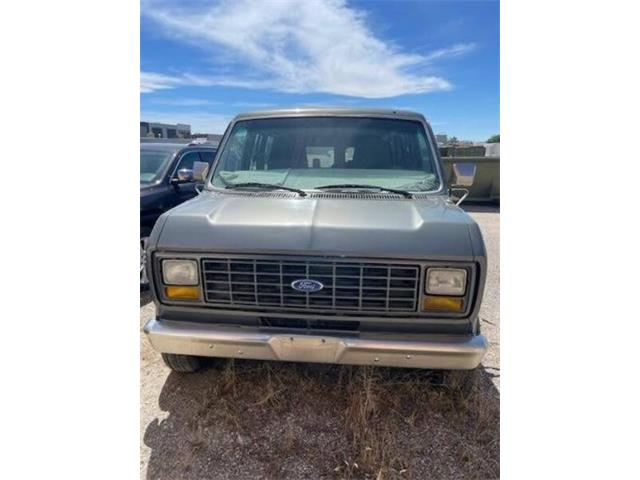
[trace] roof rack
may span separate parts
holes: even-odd
[[[206,138],[194,138],[196,139],[192,139],[188,144],[189,145],[199,145],[209,143],[208,139]]]
[[[197,139],[188,143],[187,146],[209,146],[207,147],[217,148],[218,144],[218,142],[213,142],[207,139]]]

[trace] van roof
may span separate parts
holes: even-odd
[[[342,108],[325,107],[323,108],[309,107],[307,108],[279,109],[258,111],[243,113],[237,115],[234,120],[242,120],[262,118],[287,117],[338,116],[396,118],[410,120],[426,121],[423,115],[415,112],[394,109]]]

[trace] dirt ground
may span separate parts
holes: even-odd
[[[499,476],[499,207],[470,206],[465,207],[481,226],[489,254],[489,268],[481,315],[483,332],[489,339],[490,347],[478,372],[477,385],[468,400],[457,391],[442,386],[439,376],[433,372],[418,370],[248,361],[213,361],[200,373],[189,375],[172,374],[141,333],[141,477],[151,479],[316,479],[320,478],[423,479],[491,479]],[[141,297],[140,327],[154,315],[154,306],[148,294]]]

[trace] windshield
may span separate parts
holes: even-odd
[[[141,149],[140,154],[140,183],[153,183],[159,178],[166,164],[175,152],[146,149]]]
[[[212,179],[212,184],[220,188],[248,182],[277,185],[301,189],[314,189],[321,186],[338,185],[368,185],[414,191],[427,191],[439,189],[440,182],[436,169],[436,164],[425,130],[420,122],[394,119],[337,117],[298,117],[248,120],[236,123],[221,154]]]

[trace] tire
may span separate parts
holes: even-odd
[[[445,371],[443,381],[444,385],[453,392],[457,392],[467,399],[472,393],[477,381],[477,376],[478,368],[470,370],[455,370]]]
[[[146,290],[149,286],[149,281],[147,276],[146,265],[146,247],[149,237],[147,236],[141,236],[140,241],[140,290]]]
[[[164,362],[172,371],[183,373],[192,373],[197,371],[201,366],[201,359],[195,356],[176,354],[162,353],[161,355]]]

